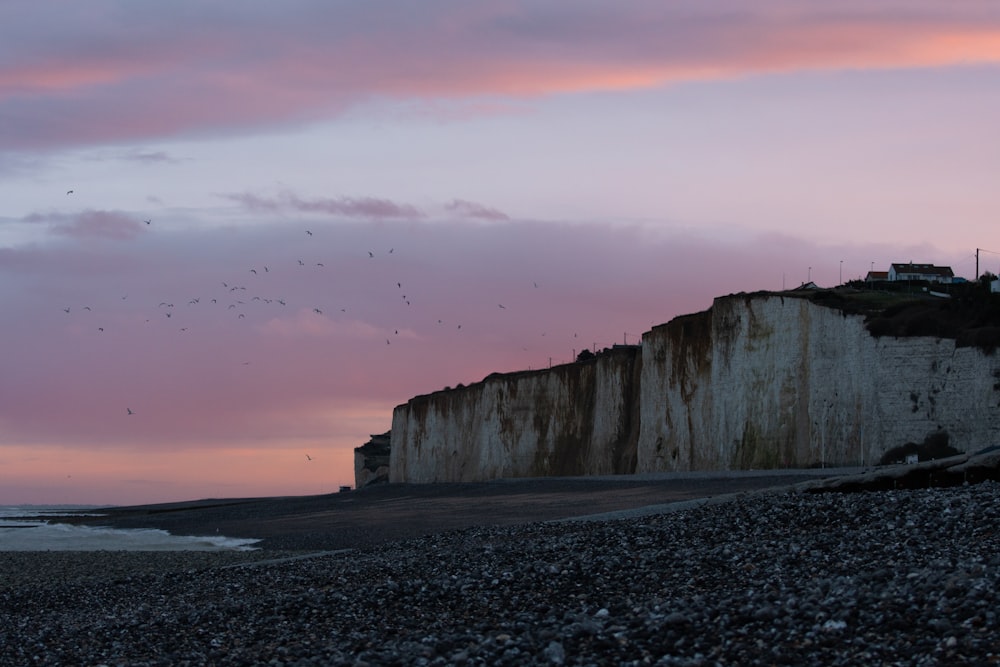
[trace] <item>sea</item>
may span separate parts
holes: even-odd
[[[253,550],[256,539],[232,538],[221,536],[189,536],[173,535],[161,529],[116,529],[108,527],[75,525],[58,522],[72,510],[73,515],[101,516],[99,508],[75,505],[44,506],[38,505],[0,506],[0,551],[242,551]]]

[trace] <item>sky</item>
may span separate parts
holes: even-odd
[[[506,372],[570,362],[581,349],[639,342],[643,331],[736,292],[791,288],[809,280],[828,287],[907,260],[948,266],[970,280],[977,269],[1000,272],[1000,188],[1000,7],[993,1],[845,0],[841,2],[617,1],[237,2],[93,2],[0,3],[0,504],[136,504],[205,498],[318,494],[354,484],[354,448],[390,429],[393,408],[412,397]]]

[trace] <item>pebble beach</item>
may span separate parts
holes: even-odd
[[[359,549],[322,552],[0,552],[0,665],[987,665],[1000,663],[1000,484],[988,482],[958,487],[850,493],[763,492],[669,512],[613,520],[541,522],[515,526],[475,527]]]

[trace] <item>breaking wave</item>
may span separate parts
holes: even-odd
[[[192,551],[253,550],[257,539],[233,538],[222,536],[179,536],[160,529],[119,529],[44,522],[20,522],[6,521],[0,524],[0,551],[175,551],[188,550]]]

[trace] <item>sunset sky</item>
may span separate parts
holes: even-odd
[[[93,2],[0,3],[0,503],[130,504],[214,497],[315,494],[353,483],[353,448],[390,428],[393,407],[415,396],[503,372],[569,362],[580,349],[638,342],[642,332],[732,292],[789,289],[809,279],[828,287],[904,260],[949,265],[961,276],[974,279],[976,248],[982,248],[980,270],[1000,271],[1000,5],[992,1],[846,0],[839,2],[654,1],[200,2]]]

